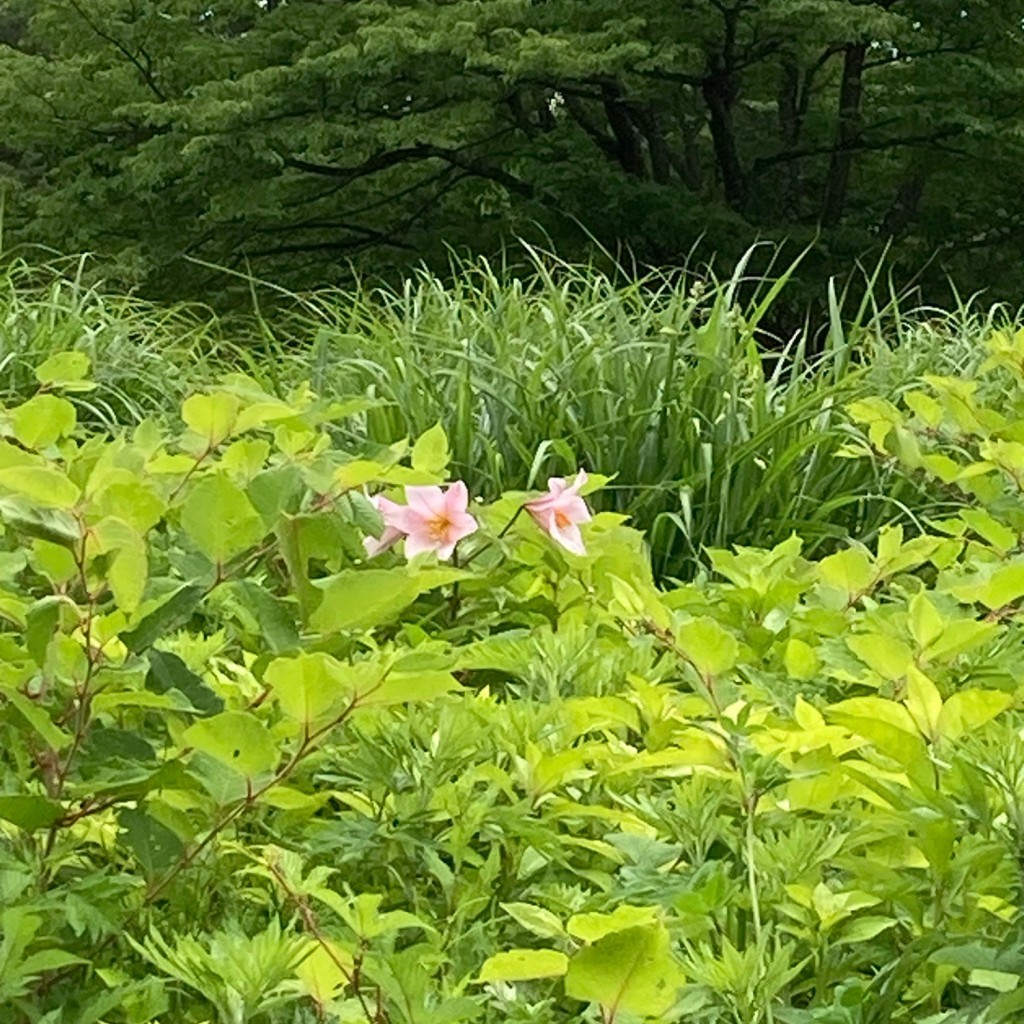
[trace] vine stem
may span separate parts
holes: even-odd
[[[354,993],[369,1024],[383,1024],[386,1019],[369,1007],[359,984],[358,970],[350,971],[335,951],[333,947],[321,930],[316,916],[303,895],[293,889],[274,861],[268,859],[266,863],[271,873],[286,895],[297,907],[304,926],[338,969]]]

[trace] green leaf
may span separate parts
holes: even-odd
[[[868,916],[857,917],[844,925],[840,934],[834,941],[833,945],[854,945],[870,940],[898,923],[895,918],[880,916]]]
[[[572,916],[566,926],[569,934],[588,943],[593,943],[612,933],[638,927],[644,927],[657,924],[660,913],[659,908],[653,906],[641,907],[621,905],[611,913],[585,913]]]
[[[679,627],[677,634],[677,641],[679,646],[693,663],[703,677],[714,677],[733,668],[737,661],[739,652],[739,646],[735,638],[710,617],[703,617],[686,623]]]
[[[107,568],[106,577],[117,606],[123,611],[130,614],[136,611],[142,599],[148,577],[148,553],[145,541],[131,525],[119,518],[108,516],[93,526],[92,533],[102,554],[115,553]]]
[[[46,448],[74,431],[76,424],[76,413],[74,405],[66,399],[46,394],[39,394],[11,411],[12,429],[17,440],[27,448],[36,449]]]
[[[220,392],[212,394],[197,394],[186,399],[182,406],[181,412],[182,418],[189,427],[204,438],[210,448],[215,447],[228,437],[232,431],[238,416],[241,401],[235,396],[229,393]]]
[[[50,466],[20,465],[0,469],[0,488],[22,496],[39,505],[48,508],[71,509],[79,499],[80,489],[64,473]]]
[[[59,729],[51,720],[45,709],[32,701],[18,690],[4,688],[2,692],[5,699],[52,749],[59,751],[71,743],[71,737]]]
[[[824,558],[818,564],[818,573],[822,582],[843,592],[852,598],[868,590],[875,579],[875,572],[867,553],[857,548],[850,548]]]
[[[201,678],[190,670],[181,658],[174,654],[151,648],[148,653],[149,670],[144,684],[149,691],[160,694],[175,690],[184,695],[198,712],[207,716],[217,714],[224,709],[224,701],[207,686]]]
[[[178,861],[184,852],[184,845],[173,831],[140,808],[123,808],[118,815],[118,821],[125,843],[132,851],[147,874],[153,875],[165,870]]]
[[[520,902],[500,903],[501,908],[507,912],[514,920],[529,931],[543,938],[562,938],[567,933],[558,917],[544,908],[527,903]]]
[[[989,573],[980,573],[968,582],[950,587],[950,591],[957,599],[966,603],[981,603],[991,610],[1001,609],[1012,604],[1024,595],[1024,561],[1018,561],[995,569]]]
[[[683,981],[682,973],[670,953],[668,932],[662,925],[632,928],[607,935],[572,958],[566,975],[565,988],[567,995],[578,1000],[600,1004],[607,1019],[622,1011],[650,1017],[666,1013],[674,1004],[678,990]]]
[[[216,474],[204,478],[191,490],[182,507],[181,520],[182,527],[198,548],[214,562],[220,564],[229,558],[259,543],[265,535],[266,529],[262,519],[243,491],[223,475]]]
[[[390,705],[431,700],[444,694],[462,688],[451,672],[437,671],[405,672],[392,671],[385,676],[380,685],[364,692],[359,701],[360,707]]]
[[[205,589],[195,584],[187,584],[177,589],[160,605],[141,620],[132,631],[122,634],[120,638],[131,652],[138,653],[148,648],[159,639],[179,627],[190,618],[204,596]]]
[[[819,671],[820,663],[814,648],[804,641],[797,638],[790,638],[785,645],[784,662],[786,671],[790,678],[803,681],[814,678]]]
[[[895,680],[903,678],[913,661],[913,652],[908,644],[897,637],[887,634],[872,632],[848,637],[845,643],[857,657],[885,679]]]
[[[205,753],[220,763],[249,778],[253,778],[269,772],[275,767],[279,759],[279,751],[266,727],[251,714],[240,711],[226,711],[214,716],[197,721],[185,731],[182,737],[183,744]]]
[[[264,677],[265,683],[271,687],[284,714],[308,726],[352,696],[352,683],[346,679],[346,666],[327,654],[318,652],[308,654],[304,653],[292,658],[278,658],[269,664]]]
[[[44,386],[59,386],[83,383],[90,370],[90,358],[86,353],[79,351],[66,351],[54,353],[35,369],[36,379]]]
[[[322,581],[317,581],[316,586],[323,590],[323,599],[309,621],[313,628],[324,633],[353,629],[370,629],[390,620],[416,599],[421,592],[421,583],[402,568],[393,570],[383,569],[348,570]]]
[[[25,641],[28,652],[37,665],[41,667],[45,664],[47,650],[60,618],[61,597],[48,596],[34,603],[28,610],[26,614]]]
[[[42,796],[34,795],[0,795],[0,818],[11,822],[24,831],[31,832],[49,828],[62,817],[63,811],[59,804]]]
[[[499,981],[504,982],[511,982],[564,976],[569,968],[569,959],[564,953],[554,950],[514,949],[489,957],[482,966],[477,981],[483,983]]]
[[[938,731],[941,736],[950,740],[957,739],[964,734],[973,732],[1008,708],[1014,702],[1010,695],[999,691],[971,689],[954,692],[946,701],[938,717]]]
[[[447,467],[450,457],[450,453],[446,433],[439,422],[429,429],[419,437],[413,446],[411,454],[411,465],[415,470],[434,475],[442,475]]]
[[[252,580],[241,580],[231,583],[231,590],[238,598],[241,605],[251,614],[258,624],[260,634],[272,653],[279,654],[297,650],[301,640],[289,605],[275,597],[263,587]]]

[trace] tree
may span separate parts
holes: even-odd
[[[182,256],[244,267],[297,286],[338,280],[351,266],[375,271],[444,257],[445,245],[488,251],[513,234],[543,234],[572,256],[592,237],[609,246],[626,245],[642,260],[671,262],[704,236],[707,248],[735,254],[757,236],[808,241],[820,232],[822,269],[893,242],[908,267],[936,253],[968,288],[976,282],[970,266],[1020,260],[1015,200],[1024,184],[1020,131],[1024,106],[1024,0],[771,0],[403,0],[0,0],[0,105],[7,128],[0,158],[15,238],[111,254],[152,289],[187,290],[198,285]]]

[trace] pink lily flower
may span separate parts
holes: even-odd
[[[456,481],[443,491],[438,486],[407,486],[405,490],[408,503],[403,511],[406,557],[410,558],[427,551],[435,551],[439,559],[446,560],[451,557],[458,541],[478,530],[478,524],[475,518],[467,512],[468,502],[468,491],[464,482]]]
[[[526,502],[524,507],[540,527],[555,541],[571,553],[585,556],[586,550],[578,524],[590,521],[591,514],[584,499],[578,493],[588,478],[585,470],[580,470],[571,485],[563,478],[548,478],[548,492],[533,500]]]
[[[381,515],[384,522],[384,530],[379,538],[368,536],[363,538],[363,543],[368,557],[372,558],[390,548],[406,534],[403,527],[406,508],[380,495],[374,495],[369,498],[370,502]]]
[[[379,496],[370,499],[383,517],[385,528],[380,538],[363,538],[368,557],[372,557],[392,546],[401,538],[405,537],[405,552],[407,559],[428,551],[435,551],[439,559],[446,560],[451,557],[458,541],[478,530],[478,522],[468,511],[468,491],[464,482],[457,481],[444,490],[436,486],[407,486],[405,491],[408,504],[401,505]]]

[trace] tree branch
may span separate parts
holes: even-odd
[[[136,68],[145,84],[160,102],[167,102],[167,97],[157,84],[152,71],[152,62],[148,55],[141,51],[147,59],[145,63],[139,60],[138,54],[133,53],[126,45],[115,37],[107,33],[88,16],[76,0],[68,0],[69,4],[95,34],[111,45],[119,52]]]

